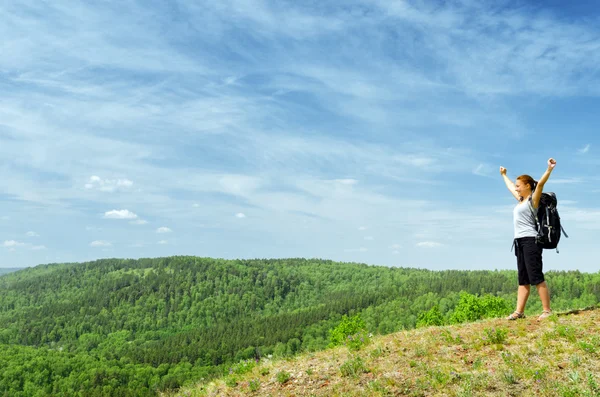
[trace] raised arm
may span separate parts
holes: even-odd
[[[520,201],[520,198],[517,192],[516,192],[514,183],[510,180],[506,174],[507,171],[505,167],[500,167],[500,172],[506,185],[508,189],[517,200],[518,201]]]
[[[543,190],[543,188],[553,170],[556,165],[556,161],[551,157],[548,161],[548,167],[538,182],[537,186],[532,195],[532,203],[534,208],[538,208],[541,197]]]

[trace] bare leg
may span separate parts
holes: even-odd
[[[525,306],[529,296],[530,292],[530,285],[520,285],[518,289],[518,296],[516,312],[524,313],[525,309]]]
[[[543,307],[544,312],[545,311],[551,311],[550,306],[550,297],[549,290],[545,281],[541,283],[536,285]]]

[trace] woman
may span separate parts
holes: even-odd
[[[518,278],[519,284],[516,311],[506,318],[510,321],[525,317],[524,312],[526,303],[530,293],[530,285],[535,285],[542,303],[543,311],[539,317],[538,321],[552,315],[549,291],[544,278],[542,256],[543,248],[536,244],[537,227],[534,216],[538,209],[544,185],[550,176],[557,162],[551,157],[548,161],[548,167],[537,184],[530,175],[522,175],[516,178],[516,183],[512,182],[506,175],[506,168],[500,166],[500,172],[508,189],[519,202],[515,207],[513,213],[515,254],[517,258]]]

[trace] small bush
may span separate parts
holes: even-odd
[[[349,376],[356,377],[363,373],[370,372],[365,366],[361,358],[357,356],[355,359],[349,360],[344,363],[340,368],[341,374],[346,377]]]
[[[595,344],[587,342],[588,341],[583,341],[579,342],[579,347],[586,352],[591,354],[595,354],[597,351]]]
[[[283,384],[287,382],[290,378],[290,374],[285,371],[279,371],[276,376],[277,381],[281,384]]]
[[[555,331],[557,336],[562,337],[573,343],[576,341],[576,333],[574,328],[572,327],[567,326],[563,325],[558,325]]]
[[[367,333],[365,322],[360,317],[358,314],[350,318],[346,315],[343,316],[341,322],[333,329],[329,330],[330,342],[329,347],[341,345],[345,345],[353,350],[357,350],[369,343],[370,337]]]
[[[506,315],[510,314],[512,309],[508,301],[503,298],[494,296],[489,294],[480,298],[481,305],[483,314],[483,318],[495,318],[502,317]]]
[[[600,396],[600,387],[597,382],[592,373],[588,372],[587,377],[587,383],[590,390],[593,396]]]
[[[439,309],[438,305],[434,305],[429,311],[421,313],[418,317],[416,324],[416,328],[419,328],[433,326],[439,326],[444,325],[444,319]]]
[[[382,356],[383,354],[383,350],[380,345],[378,347],[371,351],[370,355],[374,358],[378,358]]]
[[[484,329],[485,335],[483,338],[485,345],[494,344],[503,344],[506,340],[508,332],[509,331],[505,329],[488,328]]]
[[[460,294],[460,300],[451,315],[449,321],[452,324],[477,321],[486,318],[493,318],[502,316],[509,313],[511,309],[509,304],[505,299],[491,295],[486,295],[481,298],[463,291]]]
[[[260,387],[260,380],[258,379],[254,379],[249,381],[249,390],[253,392],[258,390]]]
[[[459,334],[455,337],[454,337],[451,332],[444,328],[441,332],[441,336],[443,340],[447,343],[452,344],[460,344],[463,342],[462,338]]]
[[[230,376],[225,379],[225,383],[227,386],[232,388],[237,386],[238,382],[236,377],[234,376]]]
[[[544,367],[538,369],[533,373],[532,377],[534,381],[541,381],[545,379],[548,368],[544,366]]]
[[[511,370],[504,372],[502,375],[503,380],[508,384],[515,384],[517,383],[517,379],[513,371]]]
[[[232,366],[231,371],[232,372],[241,375],[250,372],[256,365],[256,361],[254,360],[244,360]]]

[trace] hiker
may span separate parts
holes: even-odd
[[[543,311],[538,318],[539,321],[551,315],[550,296],[547,284],[544,277],[542,256],[543,248],[536,243],[537,227],[535,215],[539,206],[544,185],[550,176],[556,165],[556,161],[550,157],[547,169],[537,183],[530,175],[522,175],[516,178],[516,183],[512,182],[506,175],[507,169],[500,166],[500,172],[508,189],[518,201],[513,211],[514,235],[513,245],[517,259],[518,279],[518,292],[516,310],[506,320],[514,320],[524,317],[525,306],[530,293],[530,285],[535,285],[542,303]]]

